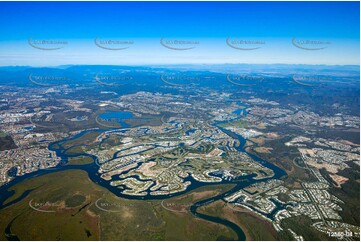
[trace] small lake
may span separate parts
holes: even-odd
[[[119,123],[123,128],[128,128],[131,126],[125,122],[124,119],[128,119],[133,118],[133,114],[130,112],[107,112],[99,115],[99,118],[103,120],[105,120],[109,122],[113,122],[115,121]]]

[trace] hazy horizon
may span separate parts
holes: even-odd
[[[213,2],[209,3],[195,2],[109,2],[105,3],[93,2],[37,2],[29,3],[1,2],[0,7],[0,20],[4,23],[0,31],[0,66],[25,65],[38,66],[79,65],[154,65],[177,64],[266,64],[359,65],[360,55],[359,38],[360,34],[359,17],[359,2]],[[82,12],[77,11],[81,8]]]

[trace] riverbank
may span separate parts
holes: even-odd
[[[243,231],[245,235],[247,241],[263,241],[278,240],[277,232],[269,221],[266,220],[254,213],[244,208],[238,206],[234,206],[221,200],[219,200],[207,205],[200,208],[200,212],[208,215],[222,218],[230,221],[238,225]]]
[[[13,205],[0,210],[0,217],[5,218],[0,221],[1,240],[5,240],[5,230],[10,223],[10,231],[21,240],[218,240],[222,239],[231,240],[237,240],[235,233],[230,229],[222,225],[200,219],[192,215],[188,208],[185,213],[172,212],[163,208],[160,200],[131,200],[115,196],[106,189],[92,182],[85,171],[77,169],[69,169],[31,178],[18,183],[12,188],[16,191],[9,200],[20,196],[30,189],[34,189],[22,199]],[[195,201],[201,200],[223,192],[229,189],[229,185],[213,185],[193,190],[179,197],[173,197],[164,201],[171,206],[177,201],[184,204],[195,199]]]

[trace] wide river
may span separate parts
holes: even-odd
[[[72,137],[49,144],[49,150],[54,150],[59,158],[60,156],[62,161],[57,167],[42,170],[16,177],[8,183],[0,187],[0,209],[7,207],[20,201],[28,195],[32,190],[25,191],[21,196],[9,203],[5,204],[3,203],[16,192],[8,189],[20,182],[36,177],[64,170],[74,169],[78,169],[86,171],[90,179],[95,183],[106,188],[116,196],[131,199],[143,200],[158,199],[165,199],[183,194],[200,187],[215,184],[233,184],[236,186],[228,191],[219,195],[199,201],[190,206],[190,210],[193,215],[205,220],[221,224],[233,230],[237,235],[239,240],[245,240],[246,238],[244,233],[240,227],[234,223],[224,219],[207,215],[197,212],[198,208],[217,200],[224,200],[225,197],[245,187],[258,182],[266,181],[270,179],[279,179],[287,175],[282,169],[254,155],[247,152],[244,147],[246,141],[243,137],[232,132],[224,129],[218,126],[221,122],[213,124],[215,125],[224,132],[238,138],[240,145],[236,147],[238,151],[247,153],[250,157],[264,166],[274,171],[274,176],[272,177],[261,179],[253,179],[256,175],[249,175],[240,177],[240,179],[228,180],[223,180],[222,182],[212,183],[208,183],[196,181],[190,176],[186,178],[187,181],[191,181],[191,185],[184,191],[177,193],[166,195],[156,195],[136,196],[127,195],[123,194],[119,188],[110,185],[110,183],[100,178],[100,174],[98,172],[97,157],[93,155],[80,153],[72,155],[67,154],[66,151],[71,148],[65,149],[62,144],[70,140],[76,139],[89,132],[94,132],[94,130],[90,131],[84,131]],[[92,158],[94,162],[90,164],[82,165],[70,165],[66,164],[70,157],[77,157],[79,156],[87,156]],[[244,107],[243,115],[247,114],[246,110]],[[11,222],[7,229],[10,230]],[[9,235],[9,230],[4,232]],[[8,240],[18,239],[14,237]]]

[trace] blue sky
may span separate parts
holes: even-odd
[[[124,65],[165,64],[259,63],[266,64],[278,63],[293,64],[359,64],[359,44],[360,30],[359,2],[105,2],[0,2],[0,65],[24,65],[43,66],[69,64],[120,64]],[[99,47],[93,42],[96,37],[100,40],[129,41],[134,42],[123,50],[111,50]],[[161,38],[168,40],[194,41],[198,43],[185,46],[193,49],[182,51],[164,47],[160,43]],[[62,47],[56,50],[44,50],[32,47],[28,40],[55,40],[67,43],[60,45],[48,45],[44,47]],[[258,47],[253,50],[242,50],[230,47],[225,41],[230,36],[232,40],[253,41],[262,42],[262,45],[243,45],[240,47]],[[310,41],[318,41],[318,44],[296,46],[292,39],[303,42]],[[119,45],[107,45],[113,48]]]

